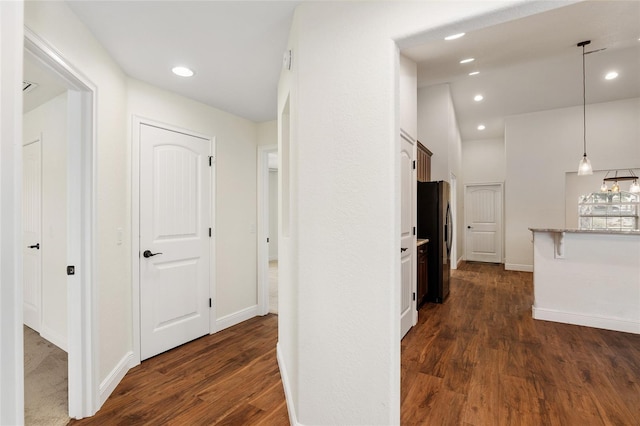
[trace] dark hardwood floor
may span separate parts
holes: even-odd
[[[465,263],[453,274],[451,295],[442,305],[426,304],[419,313],[419,324],[410,331],[402,342],[402,425],[640,425],[640,335],[636,335],[542,321],[532,320],[533,289],[531,273],[504,271],[503,265]]]
[[[532,274],[504,271],[502,265],[465,263],[452,275],[451,294],[443,305],[427,304],[421,309],[419,322],[402,341],[402,425],[640,425],[640,335],[635,335],[533,320],[531,316],[532,294]],[[288,416],[276,360],[277,316],[269,315],[253,319],[211,336],[207,336],[146,361],[129,372],[95,417],[78,421],[70,421],[71,425],[289,425]]]
[[[264,317],[258,317],[210,336],[206,336],[154,357],[131,369],[96,415],[79,421],[71,420],[71,425],[288,425],[288,414],[276,357],[277,327],[277,315],[270,314]]]

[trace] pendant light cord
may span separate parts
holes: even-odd
[[[585,46],[583,43],[582,48],[582,60],[583,82],[583,146],[584,152],[583,156],[585,157],[587,156],[586,151],[586,83],[585,60]]]

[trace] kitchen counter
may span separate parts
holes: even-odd
[[[534,254],[534,304],[532,308],[533,318],[538,319],[593,327],[640,334],[640,231],[583,230],[548,228],[530,228],[533,234]]]
[[[417,247],[419,247],[424,244],[429,242],[429,239],[417,239]]]
[[[529,228],[530,231],[535,232],[574,233],[601,234],[624,235],[640,235],[640,230],[617,230],[595,229],[587,229],[565,228]]]

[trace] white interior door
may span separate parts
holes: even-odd
[[[40,245],[41,239],[41,142],[38,140],[27,144],[23,148],[23,172],[22,207],[23,237],[23,298],[24,324],[40,333],[41,317],[41,249]]]
[[[492,184],[488,185],[466,185],[465,190],[466,254],[466,260],[497,263],[502,263],[502,213],[503,209],[502,192],[502,184]]]
[[[209,156],[211,148],[210,140],[141,123],[140,132],[140,289],[141,359],[148,358],[209,333],[210,297],[209,287],[210,271],[210,246],[211,172]]]
[[[402,134],[401,141],[401,257],[401,338],[405,335],[415,323],[417,319],[415,294],[416,288],[416,265],[415,260],[416,238],[413,232],[416,222],[416,178],[413,164],[415,149],[415,144]]]

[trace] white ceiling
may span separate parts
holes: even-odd
[[[52,99],[62,93],[66,91],[66,89],[53,73],[49,71],[36,59],[29,54],[25,54],[24,61],[23,80],[37,84],[36,88],[30,91],[23,96],[23,113],[26,113],[34,109],[38,106]]]
[[[454,41],[432,40],[415,47],[403,49],[403,53],[418,63],[418,87],[449,82],[463,140],[498,138],[503,136],[504,116],[582,104],[581,51],[575,43],[588,39],[593,40],[587,51],[607,47],[604,51],[587,55],[587,103],[640,96],[640,1],[590,1],[575,4],[495,26],[469,31],[465,37]],[[277,85],[293,11],[300,1],[67,1],[70,7],[89,28],[128,75],[257,122],[276,119]],[[193,68],[196,76],[187,79],[174,76],[169,69],[179,64]],[[615,67],[621,75],[616,80],[604,81],[601,73]],[[461,66],[458,60],[470,56],[477,58],[473,64]],[[471,99],[480,92],[486,98],[478,104]],[[482,72],[472,78],[466,74],[473,68]],[[488,127],[481,133],[475,128],[480,121]]]
[[[124,71],[128,75],[256,122],[270,121],[276,119],[277,97],[277,85],[294,9],[299,2],[295,1],[67,1],[68,5],[88,27]],[[184,65],[195,71],[194,77],[186,79],[172,75],[171,68],[177,65]]]
[[[402,50],[404,54],[418,63],[418,87],[425,87],[449,82],[460,130],[463,140],[501,138],[504,134],[504,116],[578,105],[582,105],[582,50],[576,43],[585,40],[593,41],[586,48],[587,52],[603,48],[607,50],[586,55],[586,91],[587,103],[603,102],[640,96],[640,1],[591,1],[578,3],[502,24],[468,32],[463,38],[446,42],[443,38]],[[618,79],[607,81],[603,78],[606,72],[614,69],[620,73]],[[462,65],[458,61],[474,56],[475,62]],[[485,99],[476,103],[472,97],[481,93]],[[484,131],[476,130],[479,123],[487,125]],[[469,71],[480,70],[477,76],[468,76]],[[464,31],[458,24],[452,34]]]

